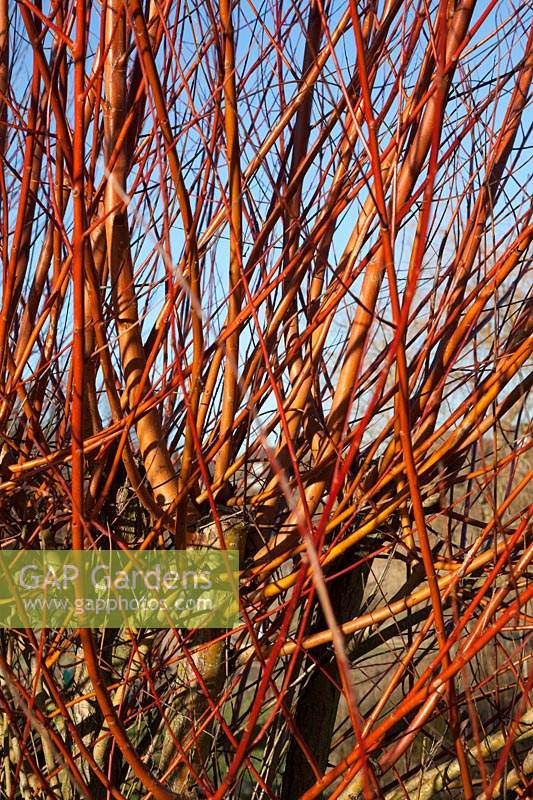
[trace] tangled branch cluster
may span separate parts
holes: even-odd
[[[530,98],[533,64],[531,6],[506,0],[375,0],[365,3],[142,0],[0,0],[0,546],[8,549],[237,547],[241,554],[241,624],[233,630],[4,630],[0,632],[0,798],[295,798],[526,797],[531,789],[532,599],[530,386],[533,320],[531,291]]]

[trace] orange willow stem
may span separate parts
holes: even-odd
[[[126,183],[129,160],[127,153],[123,148],[108,176],[105,194],[107,253],[110,274],[114,284],[117,326],[130,407],[134,408],[141,402],[143,390],[149,390],[148,377],[145,372],[146,357],[141,337],[139,313],[134,284],[127,217],[126,196]],[[113,0],[106,8],[106,34],[109,40],[104,79],[108,102],[107,111],[104,115],[104,130],[108,159],[112,152],[118,135],[122,127],[126,110],[126,23],[124,5],[118,0]],[[178,483],[173,465],[164,440],[158,408],[152,408],[149,413],[139,419],[136,426],[146,473],[157,502],[164,507],[170,506],[178,492]]]
[[[133,27],[139,44],[140,56],[145,79],[152,92],[157,116],[167,149],[167,155],[170,171],[176,190],[186,238],[185,255],[186,270],[184,276],[190,299],[193,337],[193,362],[191,374],[191,390],[189,394],[185,444],[182,456],[180,479],[177,483],[168,475],[161,490],[168,502],[173,501],[189,475],[193,458],[194,438],[191,427],[196,426],[200,393],[200,381],[204,346],[197,236],[195,222],[191,209],[189,196],[178,157],[172,130],[168,117],[165,100],[156,66],[150,37],[139,0],[131,0],[128,7],[131,14]],[[185,545],[186,504],[184,499],[177,508],[176,527],[176,547],[181,548]]]
[[[85,0],[76,0],[76,38],[73,52],[74,64],[74,120],[72,182],[74,214],[74,224],[72,254],[73,310],[74,319],[73,342],[73,390],[71,410],[72,446],[72,536],[74,549],[84,549],[84,454],[85,340],[85,308],[84,304],[85,282],[85,230],[86,226],[84,197],[85,125],[84,118],[85,80],[86,16],[86,7]]]
[[[242,301],[242,287],[240,283],[242,263],[242,184],[240,164],[240,151],[238,125],[235,67],[235,50],[231,0],[220,0],[220,15],[222,39],[224,114],[227,159],[229,179],[229,205],[228,216],[230,232],[230,260],[228,309],[227,324],[232,326],[240,310]],[[214,479],[219,481],[226,471],[232,454],[232,444],[229,435],[231,430],[238,401],[239,339],[239,331],[237,327],[226,340],[225,347],[226,361],[225,365],[221,413],[220,436],[223,443],[217,459]]]

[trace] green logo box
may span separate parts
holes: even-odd
[[[0,550],[0,628],[118,628],[124,626],[134,628],[232,628],[239,624],[239,553],[234,550],[205,549],[184,551],[60,550]]]

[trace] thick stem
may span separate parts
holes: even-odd
[[[242,180],[241,176],[236,84],[235,73],[235,48],[231,6],[231,0],[220,0],[220,14],[222,33],[223,67],[224,116],[229,184],[230,265],[229,272],[229,290],[227,324],[233,325],[241,308],[243,291],[240,282],[242,263]],[[238,403],[239,331],[237,326],[225,342],[226,360],[224,374],[220,430],[220,437],[223,442],[217,459],[215,471],[215,481],[221,480],[228,466],[232,452],[231,432]]]

